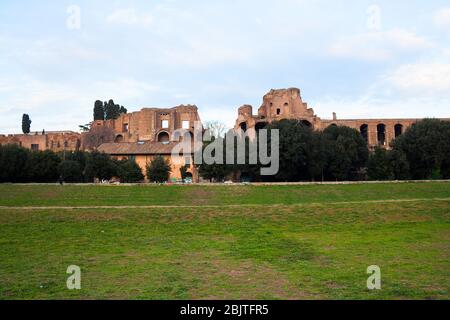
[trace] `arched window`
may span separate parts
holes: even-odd
[[[395,138],[396,138],[403,134],[403,125],[401,124],[396,124],[394,127],[395,134]]]
[[[378,144],[381,146],[385,146],[386,144],[386,126],[383,124],[379,124],[377,127],[377,132]]]
[[[367,144],[368,142],[368,125],[366,124],[362,124],[360,128],[360,132],[362,136],[366,142]]]
[[[170,142],[170,137],[168,133],[166,132],[160,132],[158,135],[157,141],[163,143],[165,143],[166,144]]]
[[[248,131],[247,130],[247,124],[248,123],[244,122],[240,124],[240,129],[244,132]]]
[[[115,139],[115,143],[119,143],[123,142],[124,138],[122,135],[117,135]]]

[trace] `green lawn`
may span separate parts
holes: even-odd
[[[34,186],[0,185],[0,299],[211,299],[450,299],[450,183],[409,183],[405,184],[277,186],[116,186]],[[382,291],[369,291],[366,287],[366,268],[371,265],[380,265],[382,273]],[[82,270],[82,290],[69,292],[66,287],[68,265],[79,265]],[[114,206],[137,206],[133,208],[114,208]],[[139,208],[153,205],[166,207]],[[55,208],[81,206],[86,208]],[[96,206],[112,206],[108,208],[93,208]]]

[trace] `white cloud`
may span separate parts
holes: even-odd
[[[396,88],[404,91],[424,93],[450,93],[450,64],[446,63],[419,63],[417,64],[409,64],[401,66],[386,76],[385,79]]]
[[[377,31],[340,38],[333,44],[329,50],[330,55],[342,57],[356,58],[366,60],[386,60],[394,57],[398,53],[414,50],[420,50],[432,48],[435,45],[426,39],[406,30],[397,28],[387,31]]]
[[[153,15],[146,13],[138,14],[135,8],[127,8],[125,9],[118,9],[113,12],[107,17],[107,21],[111,23],[125,24],[132,25],[143,25],[145,26],[151,24],[153,21]]]
[[[440,27],[449,28],[450,31],[450,7],[448,8],[443,8],[437,11],[434,17],[434,22],[436,26]]]

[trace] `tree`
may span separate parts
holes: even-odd
[[[114,141],[115,137],[115,133],[113,129],[107,126],[103,125],[99,126],[95,125],[86,133],[82,135],[83,144],[87,150],[95,150],[104,143],[110,143]]]
[[[388,153],[388,151],[382,148],[376,148],[374,152],[370,154],[367,165],[367,173],[370,180],[393,180],[395,177],[391,165]]]
[[[203,154],[205,154],[205,151],[214,145],[218,145],[222,144],[224,150],[221,161],[223,163],[217,163],[207,164],[204,162],[198,167],[199,173],[201,177],[210,181],[222,182],[231,171],[233,167],[226,165],[226,156],[225,152],[226,148],[226,139],[222,138],[223,137],[215,138],[214,135],[210,141],[205,141],[203,144]],[[216,158],[216,150],[211,150],[211,156]]]
[[[8,182],[12,183],[21,182],[29,182],[29,160],[31,151],[16,145],[9,145],[1,146],[0,144],[0,182]]]
[[[127,110],[124,106],[121,106],[119,111],[121,115],[122,114],[127,114],[128,111]]]
[[[35,151],[31,152],[29,160],[30,161],[29,165],[30,179],[32,182],[43,183],[52,182],[56,182],[58,178],[58,167],[61,161],[61,160],[56,153],[46,150],[48,151]]]
[[[134,160],[130,159],[124,159],[126,160],[118,161],[117,164],[117,173],[119,178],[122,183],[136,183],[140,182],[144,180],[144,176],[141,169],[138,164]]]
[[[323,135],[324,135],[323,139],[326,162],[325,174],[327,179],[332,180],[361,180],[361,171],[366,165],[368,158],[368,147],[366,142],[357,130],[343,126],[330,126],[324,130]]]
[[[398,150],[390,150],[388,153],[388,158],[389,162],[393,175],[394,176],[396,180],[408,180],[411,178],[410,171],[410,167],[405,154],[402,152]]]
[[[274,122],[267,127],[268,130],[279,129],[279,157],[279,171],[275,177],[272,177],[277,181],[291,181],[310,180],[309,171],[309,159],[311,151],[313,133],[312,129],[306,126],[301,122],[297,120],[284,120]]]
[[[94,121],[101,120],[105,120],[105,112],[103,104],[100,100],[96,100],[94,106],[94,112],[93,110],[94,116]]]
[[[120,106],[115,104],[113,100],[112,99],[106,104],[105,111],[105,120],[113,120],[117,119],[120,116],[121,112],[120,113],[121,109]]]
[[[169,161],[167,160],[162,156],[156,156],[150,164],[148,165],[146,170],[148,179],[152,182],[163,183],[168,181],[170,175],[171,169]]]
[[[433,119],[425,119],[415,124],[411,127],[402,135],[395,140],[393,144],[393,149],[400,152],[405,155],[410,168],[410,174],[413,179],[450,178],[450,122]]]
[[[211,137],[219,138],[223,138],[225,136],[227,129],[226,125],[219,121],[207,121],[205,125],[205,129],[209,130],[210,132]]]
[[[80,163],[80,162],[72,160],[67,160],[62,162],[61,162],[58,167],[58,173],[63,177],[64,181],[71,183],[76,183],[83,182],[83,169]]]
[[[89,180],[92,181],[96,178],[103,180],[110,180],[113,176],[117,175],[117,167],[116,165],[107,154],[98,152],[99,151],[95,151],[90,153],[86,160],[86,164],[85,173]]]
[[[24,134],[28,134],[30,133],[30,129],[32,121],[31,120],[28,114],[23,114],[22,121],[22,130]]]

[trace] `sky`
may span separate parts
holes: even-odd
[[[197,104],[202,121],[219,120],[232,127],[237,116],[237,108],[245,104],[253,105],[255,114],[261,104],[263,95],[271,89],[295,87],[300,88],[303,100],[323,119],[331,118],[334,111],[339,118],[399,118],[450,117],[450,4],[448,0],[382,0],[376,1],[354,0],[160,0],[135,1],[103,0],[40,0],[1,0],[0,5],[0,133],[20,133],[22,113],[28,113],[32,120],[32,130],[78,130],[78,125],[90,123],[95,100],[112,100],[135,112],[144,107],[172,107],[182,104]]]

